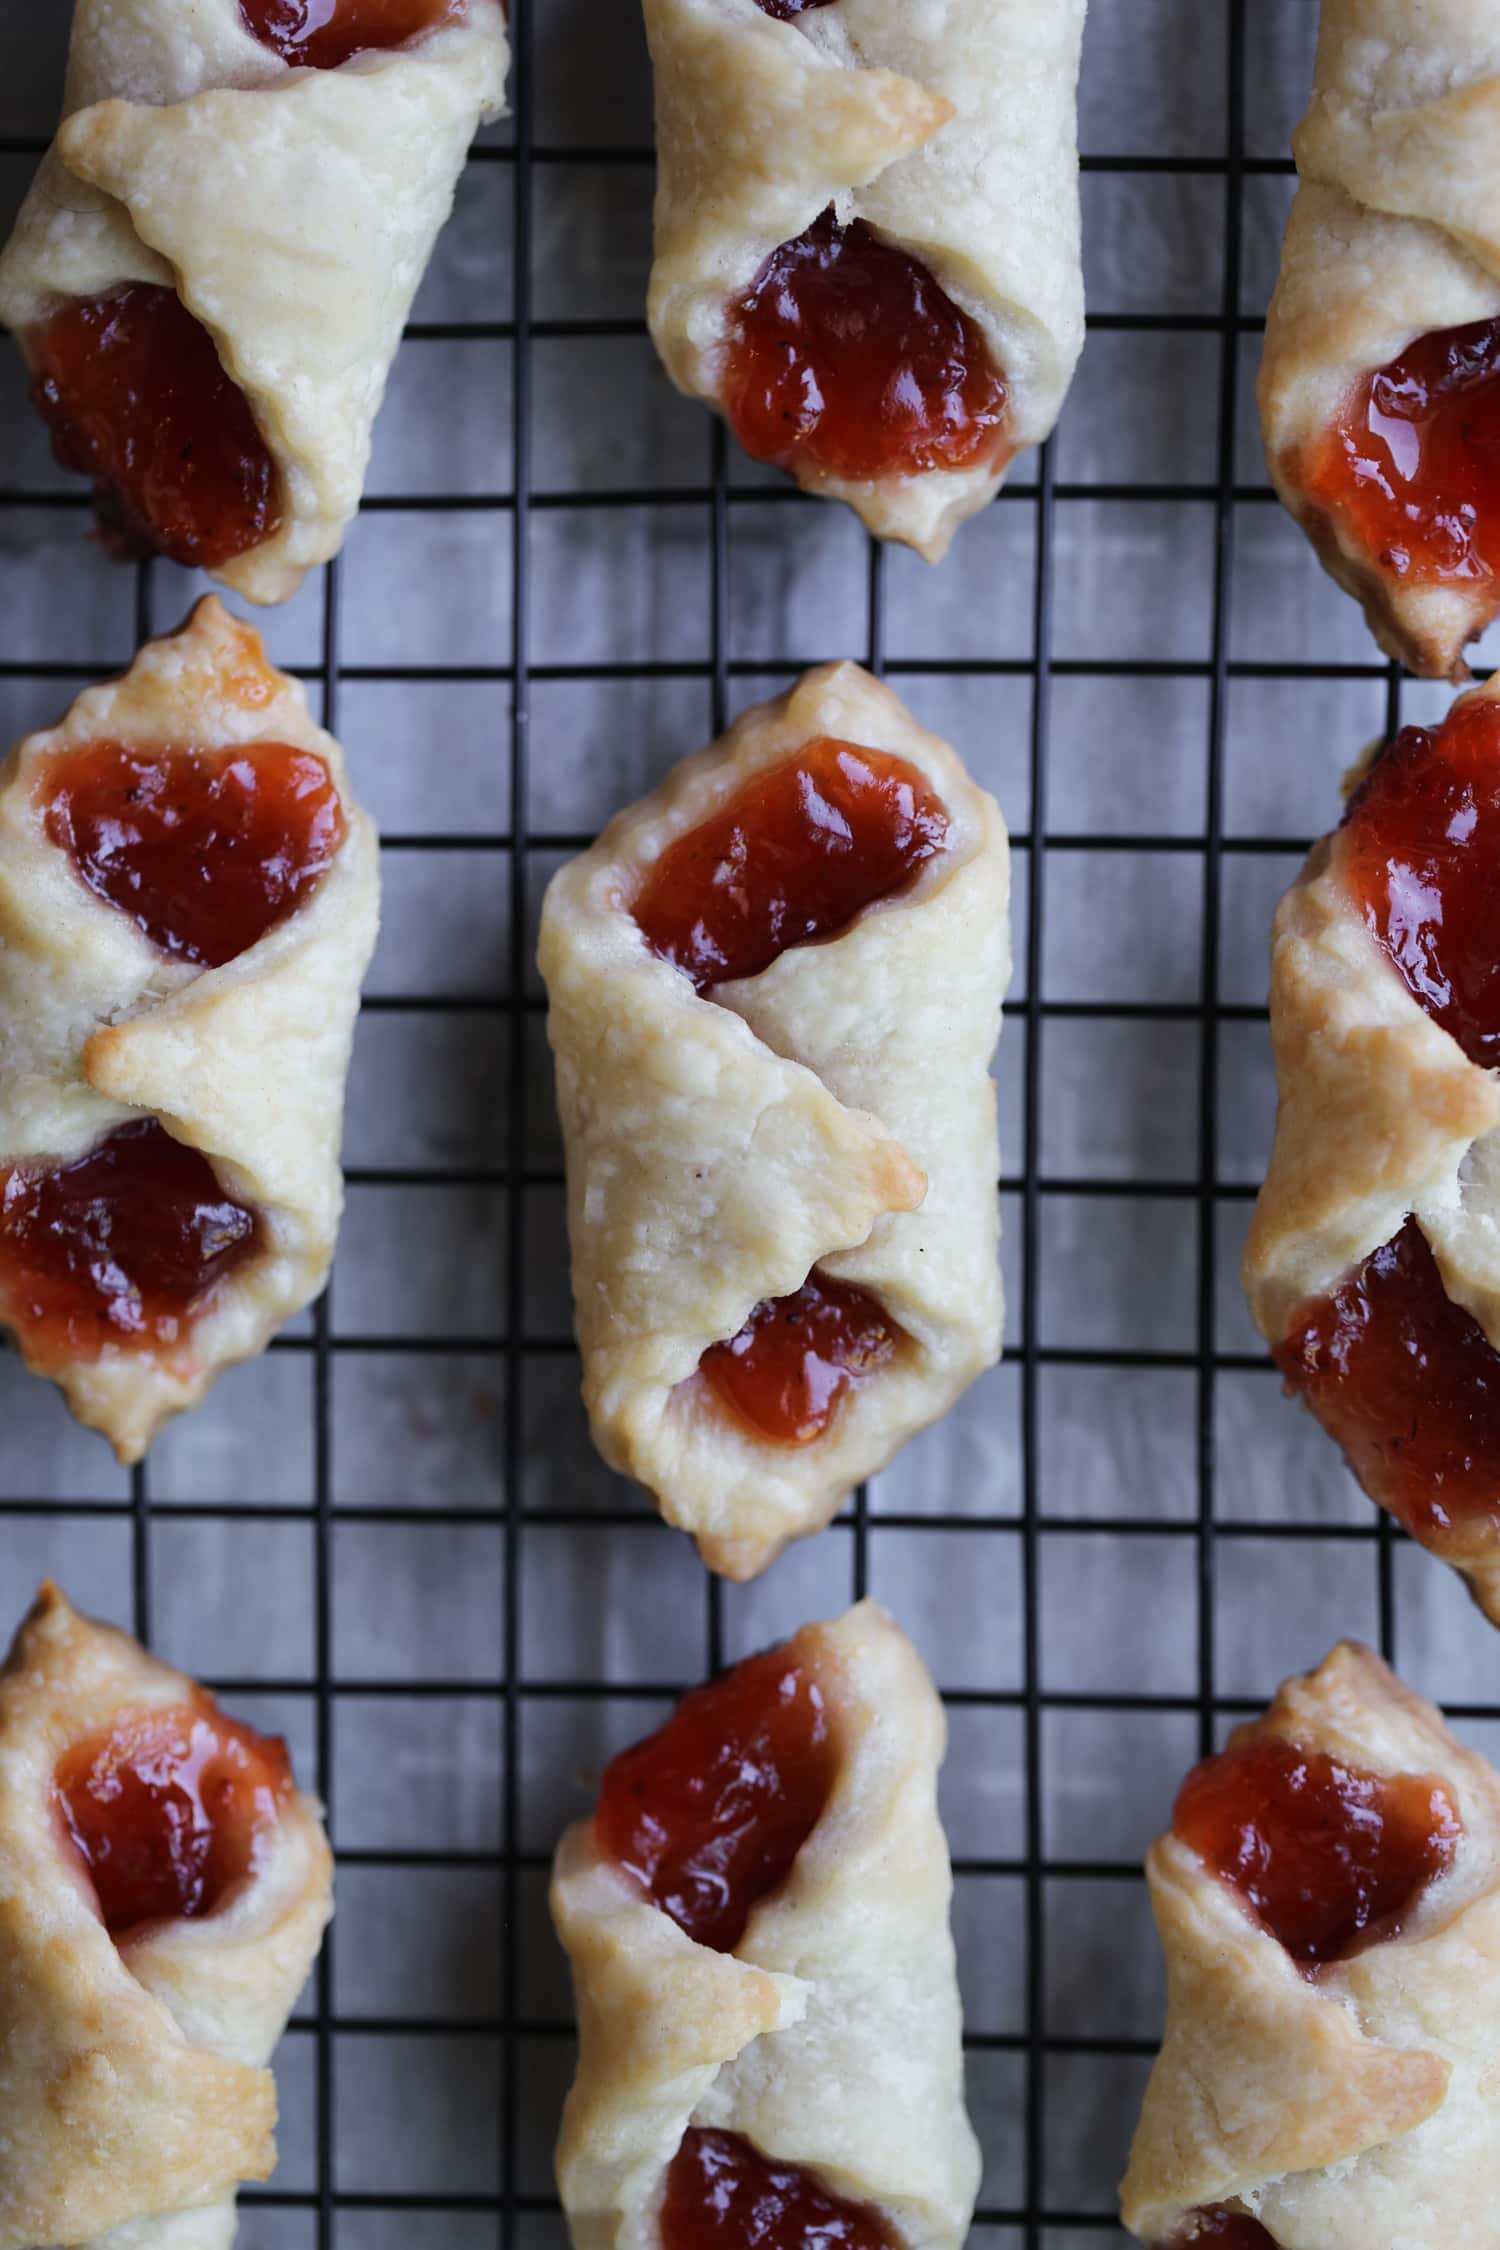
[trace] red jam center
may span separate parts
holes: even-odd
[[[465,0],[240,0],[240,12],[250,34],[293,65],[332,70],[360,52],[396,48],[460,16]]]
[[[795,1295],[760,1303],[736,1337],[706,1350],[699,1369],[723,1401],[758,1435],[789,1447],[811,1444],[824,1433],[847,1396],[892,1360],[904,1336],[876,1299],[860,1289],[814,1273]]]
[[[1500,1523],[1500,1361],[1477,1321],[1447,1296],[1432,1250],[1413,1219],[1329,1297],[1302,1306],[1275,1356],[1289,1390],[1299,1394],[1343,1449],[1360,1481],[1420,1540],[1443,1551],[1466,1522]],[[1337,875],[1412,996],[1479,1067],[1500,1068],[1500,732],[1500,712],[1478,698],[1457,705],[1438,731],[1406,728],[1381,755],[1351,800],[1336,846]]]
[[[34,403],[51,429],[54,454],[64,468],[92,477],[101,539],[112,554],[125,559],[161,553],[182,566],[214,569],[261,543],[279,522],[273,464],[245,397],[225,372],[211,337],[168,288],[132,283],[104,297],[72,300],[27,336]]]
[[[778,20],[791,20],[810,9],[829,5],[831,0],[758,0],[758,4],[764,13]]]
[[[1349,803],[1337,848],[1340,877],[1414,997],[1480,1067],[1500,1067],[1500,760],[1500,706],[1477,697],[1456,705],[1439,731],[1408,727],[1385,750]]]
[[[760,973],[788,948],[838,934],[867,906],[898,892],[947,843],[947,812],[915,768],[898,756],[822,737],[752,781],[719,811],[662,852],[633,906],[634,917],[652,949],[691,976],[700,993],[715,984]]]
[[[1445,1787],[1428,1775],[1378,1776],[1266,1732],[1249,1736],[1196,1766],[1181,1787],[1173,1812],[1173,1829],[1247,1904],[1304,1969],[1344,1958],[1375,1937],[1393,1936],[1419,1892],[1450,1866],[1462,1825]]]
[[[148,1350],[177,1344],[212,1289],[260,1248],[261,1229],[254,1212],[224,1190],[206,1157],[178,1142],[154,1118],[123,1125],[74,1163],[44,1170],[23,1163],[0,1173],[0,1302],[33,1358],[54,1362],[97,1358],[107,1346]]]
[[[1430,1247],[1413,1219],[1394,1239],[1377,1250],[1332,1297],[1305,1306],[1275,1355],[1289,1391],[1299,1394],[1344,1451],[1357,1477],[1420,1541],[1440,1549],[1463,1524],[1482,1517],[1500,1524],[1500,1361],[1476,1320],[1447,1296]]]
[[[833,1754],[823,1693],[814,1669],[800,1658],[793,1644],[746,1660],[716,1680],[688,1694],[661,1730],[617,1756],[605,1770],[595,1820],[599,1843],[696,1942],[726,1953],[737,1946],[754,1905],[780,1886],[823,1811],[833,1780]]]
[[[1398,580],[1471,582],[1488,580],[1500,556],[1500,319],[1425,335],[1394,362],[1358,383],[1302,470],[1308,496],[1323,509],[1337,513],[1361,546]]]
[[[1193,2250],[1193,2246],[1203,2244],[1219,2246],[1219,2250],[1278,2250],[1274,2239],[1260,2223],[1248,2214],[1217,2205],[1200,2209],[1190,2217],[1162,2250]]]
[[[759,460],[852,480],[962,469],[983,460],[997,470],[1006,456],[1006,390],[977,324],[948,298],[924,264],[875,235],[862,220],[839,226],[830,206],[803,235],[777,247],[731,313],[731,332],[722,387],[724,406],[744,451]]]
[[[689,2127],[668,2170],[660,2224],[663,2250],[899,2250],[900,2236],[876,2209],[835,2196],[799,2166],[768,2161],[744,2136]]]
[[[278,743],[261,743],[227,751],[177,747],[141,752],[119,743],[103,742],[50,760],[40,792],[48,840],[69,853],[85,885],[104,901],[128,914],[155,945],[174,958],[218,967],[247,949],[293,910],[331,863],[345,832],[342,810],[327,767],[321,757]]]
[[[55,1771],[56,1797],[65,1827],[93,1883],[105,1927],[116,1937],[150,1921],[210,1916],[235,1885],[256,1870],[269,1832],[293,1786],[286,1747],[279,1738],[265,1738],[224,1716],[207,1700],[201,1707],[145,1713],[67,1751]]]

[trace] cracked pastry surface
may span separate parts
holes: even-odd
[[[581,2049],[556,2155],[559,2189],[577,2250],[656,2250],[694,2223],[693,2198],[735,2165],[801,2175],[781,2196],[806,2188],[856,2207],[855,2241],[959,2250],[978,2189],[979,2153],[963,2110],[959,2004],[948,1918],[951,1877],[934,1794],[945,1739],[941,1705],[913,1648],[878,1606],[865,1601],[834,1623],[816,1625],[688,1698],[661,1734],[625,1753],[605,1777],[597,1816],[572,1828],[557,1851],[552,1888],[553,1918],[573,1964]],[[626,1866],[610,1846],[629,1830],[621,1805],[645,1829],[701,1821],[700,1892],[721,1889],[714,1872],[726,1866],[743,1925],[696,1938],[690,1849],[669,1880]],[[723,1760],[756,1787],[754,1813],[744,1820]],[[797,1780],[798,1761],[818,1760],[812,1794]],[[768,1851],[756,1847],[780,1810],[783,1822]],[[786,1715],[798,1696],[806,1707],[796,1727]]]
[[[375,830],[350,795],[340,746],[311,721],[301,687],[269,666],[258,636],[207,598],[181,633],[147,644],[123,678],[81,693],[60,726],[29,736],[0,768],[0,1314],[28,1364],[58,1382],[78,1419],[107,1435],[122,1461],[138,1459],[164,1420],[198,1401],[221,1369],[260,1350],[276,1327],[317,1294],[330,1262],[343,1197],[338,1158],[345,1081],[360,987],[379,919]]]
[[[590,1426],[606,1461],[649,1487],[669,1521],[692,1532],[712,1569],[753,1576],[791,1539],[822,1526],[852,1487],[943,1411],[999,1352],[998,1151],[991,1061],[1009,969],[1007,840],[997,806],[882,685],[847,663],[810,673],[785,697],[747,712],[713,748],[685,761],[551,882],[539,940],[566,1153],[575,1310]],[[727,900],[743,908],[720,953],[692,965],[690,946]],[[803,869],[819,911],[836,892],[833,922],[775,895]],[[786,910],[769,954],[741,946]],[[867,808],[876,840],[841,841]],[[911,855],[888,857],[890,819]],[[656,947],[637,917],[662,915]],[[857,903],[868,866],[878,886]]]
[[[1380,647],[1419,674],[1466,679],[1463,648],[1500,611],[1500,489],[1491,466],[1500,418],[1500,222],[1492,182],[1492,147],[1500,112],[1500,33],[1484,0],[1433,0],[1415,14],[1404,0],[1323,0],[1312,103],[1293,140],[1301,183],[1291,211],[1259,378],[1261,417],[1271,477],[1332,575],[1360,601]]]
[[[0,257],[0,320],[17,334],[69,466],[104,475],[106,536],[125,551],[166,550],[261,603],[288,599],[308,568],[333,556],[359,503],[373,423],[415,291],[446,216],[475,127],[501,112],[507,45],[501,0],[464,0],[460,9],[411,6],[399,18],[431,25],[388,50],[375,40],[329,69],[290,61],[246,0],[77,0],[63,122]]]
[[[1168,1971],[1168,2016],[1121,2195],[1125,2225],[1153,2250],[1210,2240],[1241,2250],[1365,2250],[1375,2242],[1417,2250],[1482,2239],[1492,2220],[1500,2054],[1495,2031],[1500,1972],[1500,1780],[1484,1760],[1458,1744],[1435,1708],[1413,1694],[1369,1651],[1345,1642],[1310,1676],[1285,1683],[1263,1718],[1235,1731],[1224,1751],[1188,1776],[1169,1832],[1153,1845],[1146,1867]],[[1309,1901],[1320,1916],[1326,1950],[1305,1957]],[[1282,1782],[1267,1790],[1266,1762],[1279,1760]]]
[[[226,2250],[233,2238],[238,2184],[268,2177],[275,2163],[276,2091],[267,2063],[315,1957],[331,1910],[332,1863],[316,1802],[296,1791],[282,1745],[235,1725],[195,1683],[157,1662],[124,1633],[80,1617],[56,1588],[45,1584],[0,1673],[0,2246],[87,2245],[89,2250]],[[118,1923],[131,1884],[152,1918]],[[96,1825],[113,1851],[94,1849]]]
[[[798,11],[746,0],[645,0],[656,87],[658,176],[648,322],[667,371],[679,388],[724,410],[751,453],[786,465],[806,488],[847,500],[872,531],[939,560],[958,524],[993,497],[1014,454],[1043,441],[1057,419],[1083,339],[1075,100],[1084,0],[1037,9],[1023,0],[955,0],[917,11],[897,0],[835,0]],[[776,441],[789,418],[796,441]]]
[[[1369,1495],[1394,1513],[1420,1541],[1462,1571],[1491,1620],[1500,1619],[1500,1143],[1500,1091],[1490,1041],[1500,1022],[1500,932],[1489,916],[1500,837],[1500,695],[1493,684],[1461,698],[1439,730],[1408,729],[1364,771],[1340,828],[1318,845],[1276,912],[1272,938],[1271,1027],[1280,1098],[1273,1155],[1247,1238],[1243,1276],[1253,1315],[1286,1378],[1338,1441]]]

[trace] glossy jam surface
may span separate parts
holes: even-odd
[[[946,809],[913,766],[894,755],[822,737],[752,781],[717,813],[664,850],[633,905],[634,916],[652,949],[691,976],[700,992],[715,984],[760,973],[786,949],[839,933],[866,907],[900,890],[947,842]]]
[[[977,324],[948,297],[925,266],[857,221],[841,227],[829,208],[804,234],[776,248],[732,313],[722,388],[723,404],[740,443],[757,460],[854,480],[1003,463],[1007,391]]]
[[[1356,1475],[1419,1541],[1440,1549],[1482,1519],[1500,1528],[1500,1361],[1475,1319],[1446,1296],[1433,1254],[1414,1219],[1393,1240],[1377,1250],[1333,1296],[1304,1307],[1275,1355],[1289,1391],[1299,1394],[1344,1451]]]
[[[159,553],[186,567],[216,568],[259,544],[277,527],[275,469],[246,399],[222,367],[213,340],[167,287],[132,284],[101,298],[72,300],[27,336],[33,401],[51,430],[54,453],[62,467],[92,477],[100,534],[109,551],[124,559]]]
[[[250,33],[293,65],[332,70],[360,52],[395,48],[462,15],[464,0],[240,0],[240,13]]]
[[[1310,1969],[1345,1957],[1373,1938],[1394,1935],[1420,1891],[1450,1866],[1462,1826],[1445,1787],[1428,1775],[1378,1776],[1268,1733],[1255,1733],[1203,1762],[1187,1776],[1174,1807],[1173,1829],[1248,1905],[1300,1966]]]
[[[254,1212],[227,1194],[206,1158],[172,1138],[154,1119],[122,1125],[79,1160],[47,1171],[23,1164],[0,1174],[0,1303],[33,1357],[43,1362],[96,1358],[108,1346],[149,1350],[177,1345],[212,1289],[259,1249],[262,1229]]]
[[[600,1847],[627,1870],[662,1910],[699,1943],[728,1952],[739,1942],[754,1904],[780,1886],[823,1810],[833,1781],[833,1749],[822,1687],[794,1643],[751,1658],[685,1697],[662,1729],[617,1756],[605,1771],[595,1818]]]
[[[1278,2250],[1275,2240],[1253,2216],[1219,2205],[1204,2208],[1193,2215],[1160,2250],[1192,2250],[1196,2244],[1217,2245],[1219,2250]]]
[[[877,2210],[836,2196],[800,2167],[768,2160],[744,2136],[690,2127],[668,2169],[661,2219],[662,2250],[900,2250],[900,2237]]]
[[[763,12],[778,20],[792,20],[810,9],[829,5],[831,0],[756,0]]]
[[[48,838],[70,854],[82,880],[101,899],[131,916],[148,938],[169,956],[213,967],[237,957],[292,911],[331,863],[344,833],[343,810],[324,760],[281,743],[254,744],[231,750],[205,750],[186,746],[146,751],[103,741],[53,759],[44,773],[38,795]]]
[[[1419,1003],[1482,1068],[1500,1065],[1500,705],[1476,698],[1456,705],[1440,729],[1407,728],[1384,751],[1350,801],[1338,842],[1338,871],[1370,928]]]
[[[212,1914],[236,1884],[254,1872],[292,1781],[285,1744],[230,1720],[206,1701],[202,1706],[144,1713],[69,1749],[55,1771],[55,1791],[64,1826],[93,1883],[105,1926],[115,1936],[163,1918],[199,1918]]]
[[[891,1362],[904,1335],[875,1298],[856,1287],[815,1273],[795,1295],[760,1303],[736,1337],[706,1350],[699,1369],[721,1399],[758,1435],[794,1448],[813,1443],[825,1433],[841,1405],[863,1382]]]
[[[1359,383],[1301,471],[1309,496],[1319,506],[1338,515],[1362,547],[1396,578],[1416,582],[1474,583],[1489,580],[1500,558],[1500,320],[1423,336],[1399,359]]]

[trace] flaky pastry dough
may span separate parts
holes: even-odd
[[[1412,1215],[1430,1245],[1447,1295],[1471,1314],[1498,1351],[1500,1338],[1500,1077],[1475,1063],[1417,1001],[1368,927],[1339,873],[1339,832],[1320,841],[1277,909],[1272,936],[1270,1015],[1280,1100],[1272,1156],[1247,1237],[1242,1277],[1256,1325],[1274,1348],[1288,1336],[1300,1307],[1329,1296]],[[1486,1614],[1500,1624],[1500,1540],[1485,1515],[1445,1533],[1441,1554],[1463,1571]],[[1500,676],[1471,695],[1500,701]],[[1387,1495],[1368,1482],[1371,1497],[1383,1503]]]
[[[77,1418],[108,1436],[122,1462],[139,1459],[164,1419],[196,1403],[222,1369],[261,1350],[274,1329],[318,1293],[328,1270],[342,1204],[339,1152],[344,1088],[362,979],[379,921],[375,829],[350,796],[341,746],[310,719],[302,687],[269,665],[258,635],[207,597],[180,633],[146,645],[124,677],[80,694],[60,726],[27,737],[0,767],[0,1168],[25,1160],[74,1161],[118,1126],[146,1113],[211,1160],[224,1186],[261,1215],[263,1249],[223,1280],[176,1350],[122,1349],[44,1370],[59,1382]],[[172,959],[80,881],[67,851],[49,840],[35,794],[42,763],[98,741],[213,748],[275,740],[319,755],[338,789],[346,833],[331,865],[298,906],[246,952],[214,969]]]
[[[1410,0],[1323,0],[1312,104],[1293,140],[1301,182],[1288,223],[1278,284],[1269,312],[1259,392],[1267,459],[1279,495],[1307,532],[1326,568],[1361,604],[1380,648],[1419,674],[1466,679],[1462,649],[1500,611],[1500,591],[1489,581],[1402,584],[1303,492],[1298,458],[1326,432],[1351,388],[1426,334],[1500,317],[1500,190],[1495,185],[1493,147],[1500,124],[1500,26],[1487,0],[1428,0],[1414,13]]]
[[[954,302],[979,325],[1009,392],[1008,443],[1013,452],[1042,443],[1057,419],[1084,339],[1075,100],[1085,0],[951,0],[917,9],[907,0],[839,0],[784,21],[767,16],[753,0],[644,0],[655,75],[658,158],[655,258],[647,307],[652,334],[671,379],[686,393],[718,404],[733,307],[776,247],[801,235],[831,203],[842,223],[856,217],[925,264]],[[798,474],[804,485],[846,500],[873,532],[940,560],[957,525],[994,497],[1005,468],[976,467],[859,481]]]
[[[818,1674],[838,1759],[830,1800],[780,1888],[759,1902],[732,1954],[698,1945],[600,1850],[591,1819],[572,1827],[558,1849],[550,1894],[554,1921],[572,1963],[581,2033],[578,2071],[565,2108],[556,2161],[559,2188],[576,2250],[656,2250],[663,2175],[690,2124],[744,2135],[767,2158],[808,2168],[835,2194],[879,2207],[911,2250],[959,2250],[979,2186],[979,2153],[963,2107],[960,2006],[948,1917],[952,1878],[935,1795],[947,1735],[941,1705],[916,1651],[882,1609],[867,1600],[836,1621],[804,1628],[790,1645]]]
[[[669,1522],[691,1531],[710,1567],[740,1579],[762,1570],[789,1540],[825,1524],[854,1484],[883,1465],[908,1437],[937,1418],[1001,1349],[995,1089],[988,1073],[1009,969],[1007,835],[997,806],[884,686],[848,663],[811,671],[787,696],[748,711],[715,746],[685,761],[553,879],[544,905],[540,946],[566,1151],[576,1319],[592,1433],[607,1462],[650,1487]],[[905,890],[868,908],[840,935],[782,953],[761,975],[715,986],[709,998],[646,944],[630,906],[656,859],[763,771],[824,735],[906,758],[946,804],[950,841]],[[706,1347],[737,1335],[758,1303],[798,1291],[813,1268],[874,1294],[911,1340],[839,1409],[826,1434],[802,1448],[764,1441],[729,1415],[695,1373]]]
[[[1286,1682],[1257,1728],[1378,1775],[1430,1774],[1446,1785],[1464,1827],[1451,1868],[1420,1891],[1398,1934],[1305,1976],[1278,1941],[1179,1837],[1169,1832],[1153,1845],[1146,1868],[1168,1971],[1168,2016],[1121,2195],[1125,2224],[1147,2244],[1167,2243],[1188,2214],[1205,2205],[1242,2203],[1286,2250],[1434,2250],[1486,2241],[1493,2230],[1500,2123],[1500,1776],[1453,1738],[1438,1710],[1407,1690],[1369,1650],[1345,1642],[1311,1676]]]
[[[209,1917],[146,1924],[118,1945],[105,1928],[86,1872],[68,1845],[52,1801],[53,1774],[64,1752],[136,1713],[205,1704],[203,1690],[152,1658],[124,1633],[81,1618],[49,1583],[21,1628],[0,1679],[0,2250],[82,2245],[88,2250],[228,2250],[238,2184],[268,2177],[275,2164],[276,2090],[267,2064],[317,1952],[331,1909],[332,1862],[315,1800],[298,1793],[283,1805],[253,1874]]]
[[[76,0],[63,122],[0,257],[0,321],[21,335],[68,298],[96,296],[131,281],[171,286],[213,339],[224,367],[246,396],[277,472],[280,527],[213,574],[258,603],[288,599],[308,568],[333,556],[359,504],[373,424],[413,298],[444,221],[476,126],[502,110],[507,44],[501,0],[468,0],[464,14],[401,49],[359,55],[335,70],[293,68],[249,31],[234,0]]]

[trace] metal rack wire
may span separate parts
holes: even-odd
[[[1265,1361],[1219,1346],[1220,1208],[1250,1192],[1219,1177],[1220,1032],[1265,1011],[1224,998],[1221,982],[1222,885],[1231,855],[1291,852],[1289,838],[1224,831],[1226,710],[1231,681],[1312,678],[1385,681],[1388,723],[1400,723],[1401,682],[1379,662],[1295,666],[1230,653],[1238,511],[1270,502],[1266,489],[1235,477],[1244,338],[1262,324],[1240,305],[1246,181],[1290,166],[1246,151],[1247,0],[1222,0],[1227,22],[1223,155],[1085,156],[1087,174],[1216,175],[1224,180],[1223,277],[1217,312],[1098,314],[1090,329],[1204,333],[1219,340],[1216,468],[1211,482],[1061,482],[1050,445],[997,505],[1030,512],[1036,527],[1029,654],[992,659],[888,656],[888,559],[869,546],[864,648],[851,652],[887,675],[1014,677],[1030,683],[1030,827],[1012,839],[1031,870],[1024,915],[1029,984],[1006,1012],[1025,1025],[1023,1165],[1002,1182],[1019,1211],[1022,1285],[1010,1308],[1007,1356],[1019,1372],[1021,1503],[1006,1513],[873,1510],[865,1492],[825,1538],[845,1544],[849,1594],[865,1593],[877,1543],[892,1531],[1016,1535],[1025,1677],[1019,1687],[954,1689],[949,1702],[1018,1715],[1024,1756],[1024,1849],[1012,1857],[958,1858],[959,1875],[1014,1879],[1025,1887],[1024,2019],[1013,2031],[972,2033],[971,2049],[1016,2057],[1026,2113],[1017,2193],[984,2205],[978,2221],[995,2243],[1033,2250],[1112,2235],[1113,2212],[1057,2192],[1049,2132],[1060,2103],[1056,2066],[1080,2055],[1145,2059],[1146,2039],[1065,2035],[1050,2029],[1045,1969],[1049,1887],[1073,1881],[1137,1884],[1136,1862],[1049,1857],[1044,1810],[1044,1722],[1051,1711],[1185,1713],[1208,1749],[1225,1714],[1251,1705],[1220,1693],[1215,1603],[1222,1555],[1240,1542],[1310,1536],[1365,1547],[1374,1557],[1381,1643],[1395,1654],[1394,1538],[1387,1524],[1226,1521],[1216,1511],[1216,1382]],[[628,664],[534,662],[533,520],[581,498],[532,483],[536,343],[639,336],[640,320],[536,318],[532,285],[536,183],[551,164],[649,165],[649,149],[548,147],[533,135],[534,42],[547,0],[512,0],[514,140],[478,146],[473,161],[512,169],[513,318],[413,325],[408,349],[460,338],[510,355],[514,490],[371,497],[368,512],[480,510],[510,551],[510,659],[439,667],[345,662],[342,568],[324,574],[320,657],[305,669],[331,729],[350,683],[460,679],[493,688],[510,781],[510,824],[488,833],[387,833],[388,853],[482,851],[510,868],[510,977],[504,992],[374,996],[369,1010],[472,1016],[476,1038],[501,1042],[511,1094],[503,1161],[479,1167],[354,1166],[352,1186],[489,1189],[503,1200],[504,1318],[500,1334],[344,1334],[335,1294],[318,1305],[310,1330],[272,1348],[311,1357],[312,1497],[307,1506],[234,1506],[235,1522],[305,1523],[311,1535],[313,1666],[307,1677],[215,1680],[221,1693],[310,1697],[321,1790],[334,1799],[338,1705],[392,1691],[392,1683],[340,1671],[334,1624],[336,1527],[362,1523],[492,1527],[503,1543],[503,1645],[499,1679],[402,1678],[402,1697],[478,1699],[501,1738],[503,1849],[458,1855],[492,1882],[502,1938],[494,2008],[460,2017],[341,2015],[335,2001],[336,1926],[296,2030],[312,2043],[316,2155],[312,2184],[247,2194],[247,2241],[348,2250],[359,2213],[456,2214],[508,2245],[556,2230],[555,2204],[525,2184],[523,2083],[536,2049],[568,2039],[567,2023],[532,2018],[524,2008],[522,1887],[544,1858],[522,1848],[522,1713],[541,1698],[660,1699],[688,1682],[528,1677],[523,1646],[527,1525],[571,1525],[582,1557],[591,1534],[651,1522],[641,1507],[536,1508],[527,1498],[526,1388],[540,1363],[572,1352],[570,1338],[527,1334],[527,1197],[560,1181],[529,1158],[536,997],[524,980],[541,855],[582,846],[586,835],[532,827],[527,779],[533,689],[557,681],[680,679],[704,683],[714,732],[730,714],[733,680],[799,668],[730,653],[735,508],[742,498],[724,436],[716,433],[706,485],[589,492],[589,508],[674,507],[707,520],[709,643],[701,658]],[[503,1506],[364,1508],[334,1500],[333,1370],[343,1354],[484,1354],[503,1368]],[[1053,653],[1058,512],[1077,502],[1202,502],[1214,518],[1211,646],[1205,660],[1089,658]],[[335,2102],[341,2042],[383,2033],[485,2042],[497,2058],[499,2169],[491,2191],[454,2194],[366,2188],[339,2175]],[[1044,1168],[1043,1061],[1048,1027],[1068,1019],[1177,1020],[1200,1027],[1193,1177],[1127,1180],[1056,1175]],[[1051,825],[1053,688],[1070,677],[1198,679],[1207,685],[1205,818],[1199,832],[1115,835]],[[1197,1680],[1187,1695],[1046,1685],[1041,1576],[1043,1540],[1054,1533],[1183,1539],[1193,1546],[1197,1598]],[[1197,1272],[1193,1343],[1186,1351],[1045,1345],[1039,1331],[1048,1198],[1104,1196],[1186,1202],[1196,1214]],[[1042,1504],[1040,1377],[1049,1366],[1178,1371],[1192,1380],[1197,1510],[1188,1522],[1128,1513],[1063,1514]],[[1203,930],[1195,996],[1189,1001],[1050,999],[1044,989],[1049,875],[1069,854],[1119,850],[1188,856],[1200,872]],[[129,1518],[134,1625],[151,1636],[157,1515],[149,1468],[133,1472],[128,1500],[0,1498],[0,1519]],[[452,1852],[350,1848],[334,1828],[342,1868],[418,1869],[454,1865]],[[0,677],[81,682],[109,667],[6,650]],[[704,1579],[701,1648],[706,1671],[725,1657],[724,1595]],[[82,495],[6,482],[0,511],[83,507]],[[223,1501],[176,1500],[173,1523],[225,1516]],[[152,630],[150,571],[142,570],[135,611],[139,639]],[[756,488],[755,505],[810,506],[790,490]],[[28,156],[41,144],[10,137],[0,155]]]

